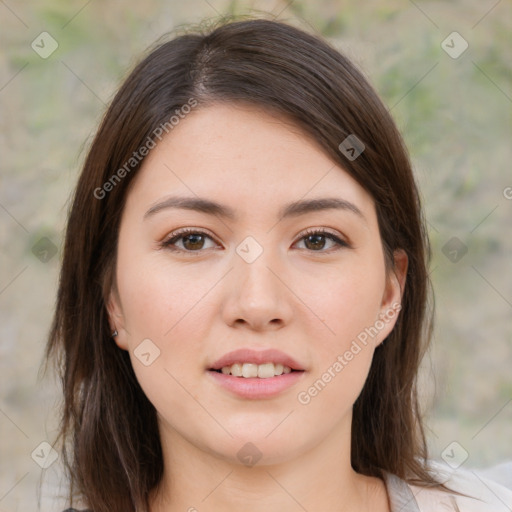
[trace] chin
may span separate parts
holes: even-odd
[[[284,463],[295,459],[315,444],[313,439],[309,440],[278,427],[274,424],[271,429],[251,429],[249,434],[248,429],[230,430],[234,438],[228,438],[224,436],[220,439],[207,441],[205,448],[224,461],[249,467],[258,466],[269,466]]]

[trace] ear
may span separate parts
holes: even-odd
[[[381,304],[379,319],[384,325],[380,332],[377,340],[377,344],[382,343],[392,330],[397,320],[401,306],[403,292],[405,285],[408,266],[408,258],[406,253],[403,249],[399,249],[393,252],[393,268],[389,269],[386,279],[386,283]]]
[[[125,326],[124,314],[123,313],[117,290],[113,287],[109,293],[106,305],[111,332],[117,331],[118,335],[113,338],[118,347],[124,350],[128,350],[127,333]]]

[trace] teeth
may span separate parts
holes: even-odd
[[[236,363],[230,366],[221,367],[221,373],[226,375],[230,374],[237,377],[250,378],[269,378],[283,374],[291,373],[291,368],[283,365],[279,363],[275,364],[270,362],[258,365],[250,363]]]
[[[253,364],[244,363],[242,367],[242,376],[245,378],[253,378],[258,376],[258,365],[254,364]]]
[[[233,364],[230,369],[230,373],[234,376],[241,377],[242,375],[242,365],[237,363],[238,364]]]
[[[267,364],[258,365],[257,368],[257,376],[260,378],[267,378],[275,376],[275,367],[273,363],[265,363]]]

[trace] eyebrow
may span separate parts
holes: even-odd
[[[188,197],[170,196],[150,207],[144,215],[144,220],[163,210],[170,208],[192,210],[228,219],[232,221],[236,221],[238,217],[233,209],[227,206],[208,199],[197,197]],[[327,210],[340,210],[352,212],[366,222],[366,218],[360,209],[354,204],[344,199],[333,197],[305,200],[299,200],[285,205],[280,211],[278,215],[279,219],[295,217],[310,213]]]

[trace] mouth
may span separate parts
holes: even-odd
[[[212,377],[212,382],[221,389],[239,398],[257,400],[274,398],[295,386],[303,379],[306,369],[297,361],[285,353],[275,349],[257,350],[247,348],[237,350],[226,354],[206,369],[208,375]]]
[[[267,379],[295,372],[304,372],[304,370],[291,368],[291,367],[280,363],[268,362],[261,364],[240,362],[229,365],[226,365],[216,369],[212,367],[208,370],[225,375],[230,375],[234,377],[248,379],[254,378],[263,379]]]
[[[265,368],[262,371],[262,375],[269,375],[260,377],[255,375],[255,371],[254,367],[258,368],[267,366],[267,364],[257,365],[249,364],[245,371],[245,375],[236,376],[226,372],[231,367],[223,367],[224,371],[216,369],[211,369],[205,373],[212,379],[212,383],[220,389],[232,395],[244,400],[261,400],[274,398],[297,385],[302,379],[306,372],[303,370],[293,370],[288,367],[289,371],[281,373],[280,375],[270,375],[270,370]],[[241,365],[243,371],[245,364]]]

